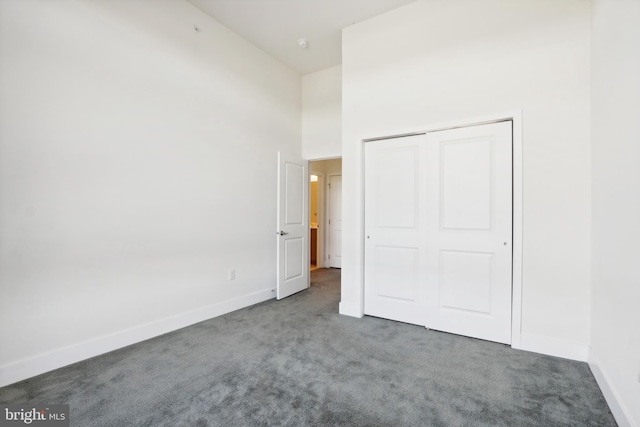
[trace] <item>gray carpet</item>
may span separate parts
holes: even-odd
[[[338,315],[340,270],[318,270],[312,273],[312,288],[281,301],[272,300],[0,389],[0,403],[69,403],[73,426],[302,426],[616,426],[615,422],[587,364],[519,351],[503,345],[428,330],[424,328],[371,317],[357,319]]]

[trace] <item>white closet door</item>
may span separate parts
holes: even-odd
[[[428,208],[425,217],[427,267],[425,324],[428,328],[504,343],[511,343],[512,239],[512,133],[511,122],[497,123],[429,133],[427,137],[428,152],[426,159]]]
[[[422,219],[419,193],[421,188],[420,181],[420,153],[424,146],[425,135],[369,142],[365,144],[365,314],[415,324],[424,325],[424,312],[421,286],[423,282],[421,263],[420,232]]]
[[[433,329],[504,343],[511,342],[512,208],[512,140],[511,121],[429,133],[424,135],[368,142],[365,148],[365,314],[426,326]]]
[[[309,287],[309,211],[308,192],[309,186],[308,165],[307,161],[297,157],[289,157],[278,152],[277,216],[278,228],[276,232],[278,241],[277,248],[277,280],[276,293],[277,299],[281,299],[303,290]]]

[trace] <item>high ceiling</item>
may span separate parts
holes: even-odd
[[[304,75],[316,71],[330,67],[341,63],[341,30],[346,27],[407,4],[416,0],[186,0],[247,40]],[[309,47],[302,49],[298,44],[298,39],[306,39]]]

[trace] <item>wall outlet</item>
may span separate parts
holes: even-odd
[[[236,276],[236,270],[234,269],[230,269],[228,273],[228,276],[229,280],[235,280]]]

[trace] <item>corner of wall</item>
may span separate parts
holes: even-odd
[[[616,390],[609,376],[602,366],[596,352],[589,346],[588,353],[588,364],[593,375],[602,392],[609,407],[619,427],[639,427],[633,423],[630,414]]]
[[[364,314],[357,305],[352,303],[340,302],[339,305],[339,314],[352,317],[361,318],[365,315]]]
[[[587,345],[549,337],[526,333],[520,335],[520,342],[517,346],[515,343],[511,346],[515,349],[533,352],[577,361],[586,362],[588,358],[588,347]]]

